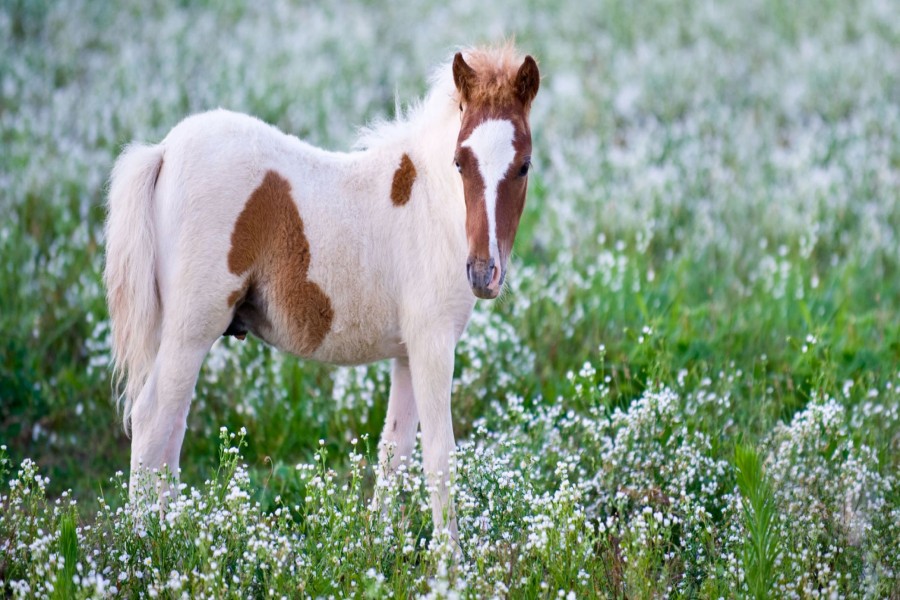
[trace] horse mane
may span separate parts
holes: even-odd
[[[408,138],[411,133],[425,133],[420,130],[452,114],[458,113],[461,100],[453,80],[452,56],[433,70],[429,80],[429,89],[424,98],[415,101],[404,110],[398,104],[397,117],[393,120],[380,120],[360,129],[358,137],[353,147],[358,150],[370,149]],[[496,45],[460,49],[466,61],[475,71],[477,78],[470,101],[490,104],[509,100],[515,92],[515,80],[519,67],[524,59],[517,51],[514,42],[510,40]]]
[[[514,43],[510,40],[494,46],[471,49],[463,52],[465,61],[475,72],[475,83],[469,91],[469,102],[473,104],[494,106],[511,102],[516,95],[516,79],[518,71],[524,60],[524,56],[520,55],[516,49]]]

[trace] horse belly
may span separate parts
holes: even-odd
[[[398,324],[386,302],[356,301],[349,300],[356,294],[348,294],[345,288],[339,298],[311,281],[317,291],[300,290],[300,295],[286,302],[282,299],[276,302],[277,294],[266,285],[261,291],[251,290],[246,303],[237,310],[237,318],[254,334],[275,347],[298,356],[328,363],[348,365],[369,363],[405,354]]]
[[[333,231],[327,236],[316,235],[319,219],[307,218],[303,230],[296,226],[285,229],[269,226],[267,239],[278,247],[262,260],[258,260],[249,273],[247,293],[235,315],[256,335],[274,346],[298,356],[335,364],[362,364],[405,354],[401,339],[397,304],[391,293],[386,275],[362,246],[351,244],[328,244],[321,241],[354,239],[347,232]],[[291,241],[277,240],[289,236]],[[298,235],[299,230],[310,235]]]
[[[360,319],[338,318],[334,328],[325,338],[320,346],[313,354],[311,358],[328,363],[346,365],[363,364],[400,356],[406,353],[398,327],[387,319],[376,324],[373,319]]]

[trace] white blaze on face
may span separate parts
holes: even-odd
[[[477,126],[461,146],[470,148],[476,158],[485,188],[484,192],[489,235],[489,252],[495,260],[497,269],[501,269],[496,233],[496,210],[498,186],[515,157],[513,142],[515,132],[513,124],[508,120],[486,120]]]

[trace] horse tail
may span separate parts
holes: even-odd
[[[132,407],[150,375],[160,345],[161,307],[156,271],[157,257],[154,217],[154,192],[163,161],[163,145],[151,146],[134,143],[128,146],[116,161],[110,181],[106,227],[106,262],[104,274],[112,333],[113,383],[118,407],[123,410],[123,425],[128,433]]]

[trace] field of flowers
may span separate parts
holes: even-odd
[[[9,0],[0,7],[0,581],[0,596],[30,597],[657,597],[900,598],[900,11],[892,0],[596,1],[320,3],[226,0],[191,2]],[[121,145],[133,139],[158,141],[182,116],[220,106],[250,113],[325,148],[348,149],[361,125],[396,114],[397,108],[424,93],[429,70],[460,46],[508,37],[539,60],[544,79],[532,115],[535,166],[507,290],[497,302],[480,301],[458,351],[453,411],[459,445],[453,487],[461,534],[460,552],[431,528],[428,494],[417,462],[381,491],[387,509],[373,508],[375,449],[386,406],[389,366],[341,369],[297,361],[251,340],[223,339],[215,345],[199,377],[183,453],[181,481],[165,515],[137,519],[127,503],[128,442],[111,399],[108,320],[101,281],[105,182]]]

